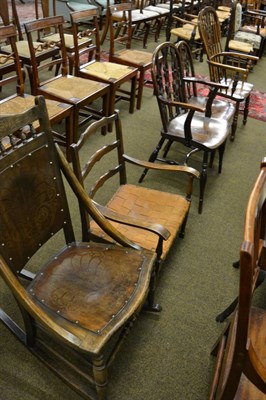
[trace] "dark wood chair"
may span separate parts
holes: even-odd
[[[108,368],[119,348],[120,342],[128,332],[147,298],[151,277],[154,267],[155,256],[152,252],[142,249],[118,232],[99,212],[75,177],[62,153],[53,141],[44,99],[37,96],[36,105],[23,113],[0,117],[0,133],[1,141],[7,134],[10,139],[8,152],[1,150],[0,161],[0,173],[2,180],[0,199],[0,235],[1,239],[0,266],[0,275],[10,290],[10,296],[14,296],[18,304],[18,310],[12,310],[12,315],[7,314],[7,307],[1,303],[0,319],[32,353],[84,398],[94,400],[107,400]],[[80,242],[76,241],[64,186],[62,171],[79,200],[83,202],[88,212],[112,238],[121,245],[104,245],[91,242]],[[40,133],[26,139],[22,139],[16,146],[12,146],[12,136],[17,134],[24,125],[32,124],[35,120],[39,121]],[[40,257],[38,252],[45,244],[45,250],[49,255],[46,262],[41,263],[45,256]],[[17,312],[21,312],[21,319]]]
[[[156,311],[160,309],[154,302],[154,292],[160,268],[177,236],[183,237],[189,213],[191,200],[193,179],[198,177],[199,173],[192,168],[184,166],[173,166],[144,162],[124,154],[122,128],[118,113],[114,115],[91,124],[81,136],[79,141],[71,146],[73,169],[79,180],[86,189],[91,198],[98,202],[97,207],[111,222],[118,230],[140,246],[156,253],[156,269],[152,287],[149,294],[151,310]],[[177,190],[175,194],[159,190],[133,185],[127,183],[126,163],[130,163],[136,166],[148,168],[157,171],[165,171],[169,177],[172,172],[172,177],[176,178]],[[107,242],[111,240],[95,222],[90,220],[85,208],[80,204],[81,220],[86,223],[82,226],[83,234],[83,240],[93,239]],[[102,126],[110,124],[110,120],[115,126],[115,135],[104,136],[100,147],[91,149],[90,143],[91,139]],[[109,194],[105,207],[99,204],[99,192],[104,193],[106,190]],[[187,187],[182,191],[181,187]]]
[[[223,155],[228,135],[230,134],[230,130],[235,111],[234,107],[225,101],[214,100],[218,91],[222,86],[219,84],[194,77],[194,73],[191,52],[186,42],[180,42],[178,46],[170,42],[165,42],[158,46],[153,54],[152,75],[155,95],[157,99],[162,122],[161,137],[150,157],[148,161],[153,162],[158,159],[158,155],[164,143],[168,142],[163,157],[161,161],[169,163],[182,163],[187,164],[189,159],[195,152],[203,151],[203,158],[200,177],[199,213],[202,213],[203,200],[207,178],[207,173],[209,158],[212,163],[216,150],[219,151],[219,163],[218,172],[221,173],[222,167]],[[169,148],[173,142],[178,142],[184,145],[190,149],[184,160],[170,160],[166,158]],[[197,96],[195,82],[203,83],[211,89],[208,97],[204,98]],[[147,172],[146,168],[138,181],[142,182]]]
[[[41,19],[26,23],[25,26],[31,57],[31,65],[26,65],[31,79],[31,91],[33,95],[44,95],[45,98],[64,102],[73,106],[74,110],[73,123],[73,140],[76,141],[78,136],[79,116],[85,114],[85,119],[80,123],[84,123],[94,118],[98,118],[104,115],[108,116],[109,85],[99,82],[74,76],[68,74],[66,49],[65,47],[63,26],[64,20],[62,16],[58,16]],[[60,39],[57,43],[52,42],[42,43],[36,48],[33,39],[36,34],[45,34],[46,30],[55,29],[59,34]],[[45,60],[39,65],[37,59],[38,50],[48,47],[53,47],[55,46],[60,48],[60,57]],[[58,64],[61,69],[61,74],[54,76],[47,76],[49,70],[54,67],[57,68]],[[101,104],[92,105],[97,99]]]
[[[109,61],[112,62],[128,66],[138,69],[139,73],[138,79],[136,108],[139,109],[141,108],[142,97],[144,85],[146,81],[145,76],[146,71],[150,70],[152,61],[152,53],[146,52],[131,48],[131,43],[134,27],[132,24],[132,5],[129,3],[122,3],[109,7],[108,15],[107,19],[109,23],[110,46],[109,49]],[[121,14],[118,21],[115,14],[118,12]]]
[[[236,308],[230,319],[228,325],[215,345],[212,353],[218,356],[209,396],[210,400],[254,399],[259,400],[265,399],[266,393],[266,351],[265,342],[266,320],[266,310],[252,304],[252,298],[259,274],[266,269],[266,248],[265,244],[266,232],[266,158],[261,165],[261,170],[250,195],[246,211],[244,230],[244,238],[240,250],[240,271],[239,294]]]
[[[25,111],[28,108],[33,106],[35,97],[32,95],[25,93],[24,86],[24,78],[17,49],[16,30],[14,25],[0,27],[0,42],[3,44],[8,43],[12,51],[9,55],[0,53],[0,89],[2,93],[2,99],[0,102],[0,114],[13,114]],[[55,141],[66,149],[66,154],[69,161],[70,159],[69,147],[73,140],[73,107],[70,105],[59,101],[47,100],[47,106],[50,123],[52,124],[53,130],[53,136]],[[9,74],[3,76],[1,73],[2,65],[5,69],[7,65],[9,69]],[[9,86],[8,96],[4,91],[8,84]],[[38,129],[38,124],[35,124],[34,129]],[[15,86],[13,90],[13,94],[11,85]],[[60,131],[58,125],[59,123],[60,125]],[[65,124],[60,124],[62,122]],[[61,125],[65,128],[63,129]]]
[[[98,14],[97,10],[85,10],[83,11],[70,13],[73,31],[75,54],[75,75],[87,79],[91,79],[109,84],[110,91],[109,96],[109,107],[108,114],[110,115],[114,114],[116,101],[121,99],[129,101],[129,112],[133,114],[135,106],[136,89],[138,69],[128,66],[106,61],[101,61],[101,55],[100,40],[98,22]],[[94,51],[84,48],[82,49],[78,41],[79,37],[87,37],[94,38]],[[85,20],[90,20],[93,28],[88,28],[87,30],[79,31],[79,24]],[[81,54],[84,56],[86,51],[90,53],[89,62],[83,63],[80,58]],[[125,89],[125,83],[130,83],[130,91]]]
[[[66,50],[69,66],[69,72],[72,76],[74,70],[74,66],[75,50],[73,34],[71,32],[64,32],[64,38]],[[51,16],[62,15],[57,12],[57,1],[53,0],[49,5],[47,0],[41,0],[42,12],[42,17],[38,11],[38,6],[39,0],[35,0],[36,12],[36,19],[45,18]],[[58,32],[51,31],[44,34],[46,35],[38,36],[38,40],[44,42],[52,42],[56,43],[60,40],[60,36]],[[90,48],[91,44],[91,38],[87,36],[83,36],[78,38],[78,44],[81,51],[85,48]],[[77,3],[77,6],[84,9],[93,10],[99,9],[91,4]],[[70,9],[70,12],[75,10],[71,6],[71,2],[66,2]],[[53,7],[49,7],[50,4]],[[90,21],[84,21],[87,23]]]
[[[240,103],[244,103],[244,107],[243,124],[246,124],[248,116],[250,97],[251,92],[253,88],[252,84],[247,82],[248,75],[254,62],[258,61],[258,57],[246,54],[234,52],[224,52],[222,48],[220,26],[217,14],[214,8],[208,6],[201,10],[198,17],[198,25],[204,48],[209,66],[210,78],[212,81],[226,84],[229,88],[220,90],[218,94],[235,102],[236,108],[233,124],[233,133],[230,140],[234,140],[237,127]]]

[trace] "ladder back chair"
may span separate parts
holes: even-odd
[[[135,104],[137,77],[138,69],[128,66],[101,60],[101,53],[97,10],[84,10],[86,11],[75,12],[71,13],[71,19],[73,30],[75,53],[75,75],[87,79],[91,79],[109,84],[110,91],[109,96],[109,105],[108,114],[111,115],[115,112],[115,103],[121,99],[129,101],[129,112],[134,113]],[[78,39],[80,37],[94,37],[93,41],[95,50],[91,56],[89,62],[84,64],[80,58],[81,51],[83,55],[86,53],[86,48],[82,51],[79,46]],[[79,25],[83,20],[91,19],[92,28],[79,32]],[[130,83],[130,91],[124,88],[125,84],[122,89],[121,87],[125,83]]]
[[[12,311],[12,316],[7,314],[7,304],[1,304],[0,319],[26,347],[67,384],[84,398],[94,400],[107,400],[108,368],[119,348],[119,343],[128,332],[146,300],[154,267],[155,255],[130,241],[114,228],[95,207],[76,178],[73,172],[58,146],[53,143],[44,97],[36,96],[36,105],[23,113],[0,117],[0,139],[7,135],[10,137],[10,149],[0,153],[0,172],[3,183],[0,198],[0,235],[2,245],[0,255],[0,274],[18,304],[18,309]],[[69,209],[62,173],[64,174],[77,198],[85,204],[88,212],[99,224],[119,245],[100,244],[76,241]],[[39,120],[40,132],[20,141],[16,146],[12,146],[12,135],[25,125],[32,124],[35,120]],[[49,259],[43,263],[38,251],[45,244]],[[20,310],[22,318],[18,318],[18,310]]]
[[[204,48],[209,66],[210,79],[212,81],[226,84],[229,88],[220,90],[218,94],[235,102],[236,108],[233,124],[233,135],[231,135],[231,140],[234,140],[237,127],[240,103],[244,103],[243,124],[245,125],[247,121],[249,108],[250,96],[253,86],[252,84],[247,82],[248,75],[252,64],[258,60],[258,57],[246,54],[233,52],[224,52],[221,43],[221,35],[219,21],[215,10],[211,7],[206,7],[200,11],[198,18],[198,25]]]
[[[265,345],[266,309],[253,304],[252,299],[258,277],[261,271],[265,272],[266,266],[266,161],[264,157],[260,172],[249,197],[246,212],[244,228],[244,238],[240,250],[240,267],[239,294],[236,308],[229,321],[228,325],[214,347],[212,353],[217,356],[215,370],[209,396],[210,400],[252,399],[261,400],[265,399],[266,393],[266,349]]]
[[[174,166],[143,162],[124,153],[122,128],[118,112],[113,115],[91,124],[81,136],[76,144],[71,145],[73,169],[78,179],[86,189],[90,197],[96,201],[99,209],[120,232],[139,245],[156,253],[156,268],[149,296],[149,309],[157,312],[161,308],[154,302],[154,291],[161,266],[174,242],[177,236],[183,237],[190,208],[193,180],[199,176],[198,172],[192,168],[184,166]],[[172,178],[176,178],[177,189],[174,193],[128,184],[127,179],[126,167],[128,163],[141,167],[146,167],[158,172],[163,171],[169,176],[172,172]],[[81,203],[80,208],[81,220],[86,223],[82,226],[83,234],[83,240],[89,240],[90,237],[97,241],[111,240],[94,221],[90,221],[85,208]],[[110,120],[114,123],[115,133],[102,138],[101,147],[91,149],[90,140],[103,125],[109,125]],[[108,199],[103,207],[101,193],[108,193]]]
[[[25,93],[24,86],[24,79],[17,49],[16,30],[14,25],[0,27],[0,42],[7,43],[12,51],[9,55],[0,53],[0,89],[2,93],[2,100],[0,100],[0,114],[13,114],[24,111],[33,106],[35,97],[32,95]],[[69,145],[73,142],[73,107],[70,105],[59,101],[47,100],[47,104],[48,114],[50,122],[53,127],[53,136],[55,141],[66,149],[66,154],[69,161],[70,161]],[[10,69],[8,77],[1,79],[1,70],[2,66],[8,65]],[[14,93],[10,95],[10,89],[8,97],[5,94],[5,87],[10,84],[10,86],[15,84]],[[64,130],[61,126],[57,125],[64,121]],[[38,129],[37,122],[33,128]]]
[[[137,96],[136,108],[140,110],[142,99],[143,89],[146,81],[145,76],[145,72],[151,69],[152,53],[147,52],[134,49],[131,48],[131,44],[134,27],[132,24],[132,7],[131,3],[122,3],[110,7],[108,12],[109,32],[110,38],[109,57],[109,61],[112,62],[128,66],[138,69],[139,73],[138,75]],[[118,11],[122,14],[118,22],[115,16]]]
[[[201,167],[200,180],[200,191],[198,212],[202,213],[203,200],[207,178],[207,173],[209,158],[212,163],[216,150],[219,151],[219,163],[218,172],[221,173],[222,167],[223,156],[227,139],[230,132],[235,109],[229,102],[214,100],[219,88],[224,87],[217,83],[195,78],[192,57],[190,49],[186,42],[180,42],[178,46],[170,42],[164,42],[155,49],[153,56],[152,69],[152,76],[154,87],[154,91],[157,101],[162,122],[161,137],[150,157],[148,161],[153,162],[158,159],[158,155],[164,143],[168,142],[163,157],[161,161],[168,163],[179,163],[180,161],[166,158],[168,152],[173,142],[178,142],[184,145],[190,149],[184,160],[185,166],[193,154],[199,151],[203,151],[203,159]],[[195,86],[196,82],[202,83],[211,88],[208,98],[204,98],[198,97]],[[138,182],[142,182],[148,170],[145,168]]]
[[[99,118],[104,115],[108,115],[109,85],[104,83],[69,75],[67,67],[67,59],[64,38],[63,28],[64,20],[62,16],[50,17],[26,23],[25,28],[29,45],[31,57],[31,65],[26,66],[30,72],[31,80],[31,90],[33,95],[44,95],[45,98],[64,102],[73,106],[74,110],[73,125],[73,139],[75,143],[78,136],[79,116],[85,113],[85,117],[81,122],[82,124],[94,118]],[[40,43],[38,47],[57,46],[60,48],[60,58],[52,59],[47,60],[40,65],[37,64],[36,54],[39,50],[34,47],[33,36],[39,32],[45,34],[47,29],[55,29],[59,34],[60,40],[55,44],[54,42]],[[61,74],[54,76],[49,75],[49,71],[54,67],[57,68],[58,64],[61,69]],[[93,104],[96,100],[100,100],[101,105],[97,104],[93,108]]]

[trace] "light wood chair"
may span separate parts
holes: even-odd
[[[25,26],[31,57],[31,65],[26,66],[29,71],[29,76],[31,76],[31,90],[33,95],[44,95],[45,98],[64,102],[73,106],[74,110],[73,123],[73,141],[76,141],[78,136],[79,115],[85,113],[85,118],[81,123],[87,122],[93,118],[98,118],[104,115],[108,116],[109,85],[96,81],[73,76],[68,74],[66,49],[65,49],[63,28],[64,20],[62,16],[58,16],[41,19],[26,23]],[[33,38],[38,31],[45,34],[46,30],[55,29],[59,34],[60,40],[56,43],[40,43],[39,47],[35,49]],[[39,65],[37,61],[38,48],[42,50],[43,46],[46,47],[55,46],[60,48],[60,58],[49,59]],[[57,68],[59,64],[61,68],[61,74],[56,76],[47,77],[47,72],[53,67]],[[91,104],[100,99],[100,103],[93,108]],[[42,75],[45,70],[46,75]]]
[[[108,114],[111,115],[114,113],[116,102],[121,99],[129,101],[129,112],[133,114],[135,106],[136,89],[138,69],[136,68],[107,61],[101,61],[101,55],[100,40],[98,22],[98,15],[97,10],[85,10],[83,11],[71,13],[71,19],[73,30],[75,53],[75,76],[81,77],[86,79],[90,79],[109,84],[110,91],[109,96],[109,105]],[[85,63],[82,63],[80,56],[84,56],[88,50],[83,48],[83,50],[79,44],[78,39],[80,37],[93,37],[94,51],[90,51],[89,62]],[[85,30],[79,32],[79,25],[82,21],[91,19],[92,28]],[[130,84],[130,90],[126,89],[124,84]]]
[[[207,61],[209,65],[210,79],[215,82],[224,84],[230,87],[226,89],[221,89],[218,94],[235,102],[236,108],[233,124],[233,133],[230,140],[234,140],[237,127],[240,103],[244,103],[243,124],[246,124],[248,116],[250,97],[253,86],[251,83],[247,82],[248,75],[253,64],[258,61],[258,57],[246,54],[233,52],[224,52],[221,43],[221,36],[219,20],[215,10],[211,7],[208,6],[201,10],[198,17],[198,25],[204,48],[207,57]]]
[[[99,197],[99,193],[107,192],[111,185],[112,190],[105,205],[95,203],[97,207],[121,233],[142,247],[150,250],[156,254],[156,268],[149,295],[149,310],[160,311],[159,305],[154,303],[154,293],[160,269],[177,236],[184,237],[185,229],[189,213],[191,201],[193,180],[199,177],[198,171],[189,167],[164,165],[156,163],[148,163],[129,156],[124,153],[122,128],[118,112],[113,115],[91,124],[81,136],[79,141],[75,144],[71,145],[73,169],[78,179],[86,189],[90,197],[96,201]],[[129,163],[143,168],[148,168],[157,172],[164,171],[166,178],[170,173],[176,180],[177,188],[174,194],[157,189],[145,188],[127,183],[126,164]],[[95,222],[90,220],[86,209],[80,204],[81,219],[83,223],[82,229],[83,233],[83,240],[93,239],[110,243],[111,239]],[[101,129],[103,125],[107,126],[111,121],[115,125],[115,134],[103,137],[101,144],[96,149],[90,150],[90,140]]]
[[[0,27],[0,42],[4,44],[7,40],[12,51],[11,55],[2,54],[0,53],[0,87],[2,94],[2,99],[0,102],[0,114],[13,114],[22,112],[33,106],[35,97],[32,95],[25,93],[24,86],[24,79],[17,49],[16,30],[14,25]],[[47,100],[47,106],[50,123],[53,125],[53,136],[55,141],[66,149],[67,158],[70,160],[69,146],[73,141],[73,107],[70,105],[59,101]],[[10,70],[7,77],[1,77],[1,68],[7,65]],[[8,91],[9,95],[5,95],[5,89],[6,85],[12,86],[11,85],[15,85],[14,90],[14,94],[10,95],[12,93],[12,89]],[[58,123],[64,122],[65,129],[59,128]],[[33,128],[38,130],[40,128],[36,123]]]
[[[108,369],[132,325],[146,301],[154,268],[155,254],[143,249],[129,240],[113,227],[96,208],[77,180],[63,154],[53,142],[44,97],[37,96],[36,105],[23,113],[0,117],[0,135],[1,141],[7,134],[10,139],[8,151],[1,151],[0,162],[0,172],[2,183],[0,198],[0,236],[1,240],[0,263],[0,274],[10,291],[10,297],[15,298],[19,306],[8,314],[6,304],[1,304],[0,319],[26,347],[32,354],[36,356],[69,386],[85,399],[96,400],[107,400]],[[83,203],[90,216],[98,222],[103,230],[121,245],[110,245],[76,241],[62,174],[64,174],[77,198]],[[40,126],[40,133],[21,141],[16,147],[12,145],[12,136],[26,125],[34,123],[36,120]],[[45,245],[47,261],[42,262],[38,251]]]
[[[250,399],[262,400],[266,397],[266,349],[265,345],[266,313],[265,308],[252,305],[252,299],[257,280],[262,271],[265,276],[266,261],[266,159],[261,163],[261,169],[248,200],[244,228],[244,238],[240,250],[240,269],[239,294],[236,308],[228,323],[226,328],[212,350],[212,354],[216,355],[217,359],[209,396],[209,400],[217,400]]]

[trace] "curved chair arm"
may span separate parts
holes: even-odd
[[[55,145],[56,147],[60,165],[60,167],[63,173],[71,188],[80,202],[81,202],[86,210],[89,214],[104,231],[113,239],[120,244],[124,246],[140,250],[141,248],[138,244],[134,243],[127,238],[116,229],[104,216],[97,208],[94,202],[90,198],[76,177],[74,173],[70,167],[62,151],[56,143]]]
[[[206,110],[205,106],[204,108],[190,104],[191,103],[185,103],[167,99],[160,95],[159,97],[158,95],[158,100],[168,106],[178,106],[178,107],[193,111],[194,112],[198,111],[199,112],[204,113]]]
[[[188,20],[175,16],[171,17],[174,19],[172,20],[175,20],[183,24],[188,24],[193,25],[195,29],[196,29],[198,25],[197,22],[192,21]],[[195,16],[194,17],[195,19]]]
[[[123,157],[124,160],[134,165],[140,166],[145,168],[145,170],[151,169],[171,172],[178,172],[187,173],[189,176],[189,180],[186,192],[186,195],[187,199],[190,199],[192,194],[193,182],[196,177],[197,180],[200,176],[200,172],[191,167],[189,167],[185,165],[181,165],[161,164],[153,162],[139,160],[124,154]]]
[[[162,225],[154,223],[150,223],[146,221],[133,217],[127,217],[109,209],[93,201],[98,210],[108,219],[113,221],[116,222],[127,225],[136,227],[142,229],[147,230],[161,237],[163,240],[167,240],[170,236],[171,235],[168,229],[164,228]]]
[[[208,79],[193,77],[184,77],[183,80],[189,82],[198,83],[210,86],[214,88],[221,89],[228,89],[229,87],[228,85],[215,82],[211,81],[206,80]]]
[[[259,57],[247,54],[240,53],[236,52],[231,52],[231,51],[229,52],[221,52],[214,55],[211,59],[215,57],[225,57],[227,56],[232,58],[232,57],[241,59],[246,60],[248,60],[256,62],[259,60]]]

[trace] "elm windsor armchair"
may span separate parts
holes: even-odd
[[[235,110],[235,108],[228,102],[215,99],[218,89],[225,86],[202,79],[197,79],[194,75],[194,70],[192,56],[189,46],[186,42],[182,41],[176,45],[170,42],[163,43],[157,47],[153,54],[152,71],[152,76],[155,94],[158,104],[162,123],[161,136],[160,140],[151,154],[149,161],[153,162],[157,159],[169,163],[179,163],[179,161],[166,159],[167,154],[170,147],[173,142],[178,142],[184,145],[190,149],[189,153],[186,155],[184,163],[186,166],[189,159],[195,152],[203,151],[203,158],[200,176],[200,191],[198,212],[202,213],[203,200],[207,178],[207,172],[209,155],[211,155],[211,165],[216,151],[219,151],[219,163],[218,172],[221,173],[223,157],[226,141],[230,131]],[[211,89],[208,97],[203,97],[197,96],[196,86],[196,82],[206,85]],[[157,157],[165,141],[167,141],[167,145],[162,159]],[[142,182],[148,170],[145,168],[138,182]]]
[[[225,52],[222,50],[221,39],[221,35],[219,21],[216,12],[213,8],[208,6],[201,10],[198,17],[198,25],[209,66],[210,79],[215,82],[227,84],[228,88],[219,90],[219,95],[231,100],[234,101],[236,108],[233,124],[233,132],[230,139],[234,140],[237,127],[240,103],[244,103],[243,124],[245,125],[247,121],[249,108],[250,96],[253,86],[252,84],[247,82],[248,75],[252,64],[258,60],[258,57],[246,54],[234,52]]]
[[[266,309],[252,304],[252,299],[258,277],[262,270],[265,275],[266,263],[266,246],[265,242],[266,236],[266,158],[261,164],[261,169],[250,195],[247,205],[244,228],[244,238],[240,250],[240,265],[239,294],[236,308],[228,323],[226,328],[213,348],[212,353],[217,356],[215,370],[208,400],[230,400],[237,399],[264,400],[266,395],[266,352],[265,341],[266,319]]]
[[[0,27],[0,42],[4,44],[8,43],[12,52],[10,55],[0,53],[0,88],[3,98],[0,102],[0,114],[13,114],[21,112],[34,105],[34,96],[25,93],[24,86],[24,82],[21,65],[17,49],[16,33],[16,29],[14,25]],[[47,104],[48,114],[50,122],[53,127],[53,136],[55,141],[66,149],[66,154],[69,161],[70,159],[69,146],[73,141],[73,107],[63,102],[51,100],[47,100]],[[5,89],[8,84],[10,86],[16,84],[16,93],[10,95],[10,89],[9,92],[9,96],[5,96]],[[8,77],[2,79],[1,74],[2,65],[5,69],[6,64],[9,69],[9,73]],[[55,125],[60,123],[63,122],[64,129],[60,126],[60,132],[58,124],[55,129]],[[36,124],[35,129],[38,128]]]
[[[105,206],[97,203],[97,206],[100,210],[120,232],[139,245],[156,253],[156,267],[149,295],[149,311],[160,311],[160,306],[154,302],[154,295],[160,269],[177,236],[184,237],[185,229],[190,209],[193,180],[199,176],[198,172],[192,168],[184,166],[159,165],[155,163],[148,163],[129,156],[124,153],[122,128],[118,112],[113,115],[91,124],[82,134],[78,142],[71,145],[71,155],[74,171],[78,179],[86,189],[90,197],[97,200],[98,191],[109,193],[111,184],[111,192]],[[174,194],[157,189],[145,188],[127,183],[126,163],[130,163],[136,166],[149,168],[159,172],[172,173],[172,179],[176,178],[177,188]],[[82,223],[83,241],[92,238],[99,241],[108,241],[112,240],[92,220],[91,222],[84,206],[80,203],[80,211]],[[90,149],[90,139],[105,125],[109,125],[111,120],[115,127],[115,134],[102,137],[101,147]]]
[[[44,99],[42,96],[36,96],[36,105],[21,114],[0,116],[0,138],[9,135],[10,141],[8,151],[1,150],[0,161],[0,174],[3,182],[0,195],[0,236],[1,240],[0,263],[0,274],[16,300],[22,316],[22,321],[13,309],[7,314],[8,304],[1,304],[0,319],[30,351],[84,398],[102,400],[107,400],[107,371],[110,364],[119,348],[119,344],[130,328],[147,298],[151,276],[153,272],[155,257],[152,252],[144,250],[129,240],[114,228],[95,207],[80,185],[59,148],[53,141]],[[91,242],[76,242],[62,176],[63,172],[76,196],[82,201],[92,218],[120,245],[98,244]],[[19,128],[33,123],[36,119],[40,125],[40,132],[18,142],[16,146],[11,145],[14,132],[18,136]],[[38,251],[43,245],[51,256],[48,261],[41,265],[44,254],[40,257]],[[31,279],[28,283],[21,278]]]

